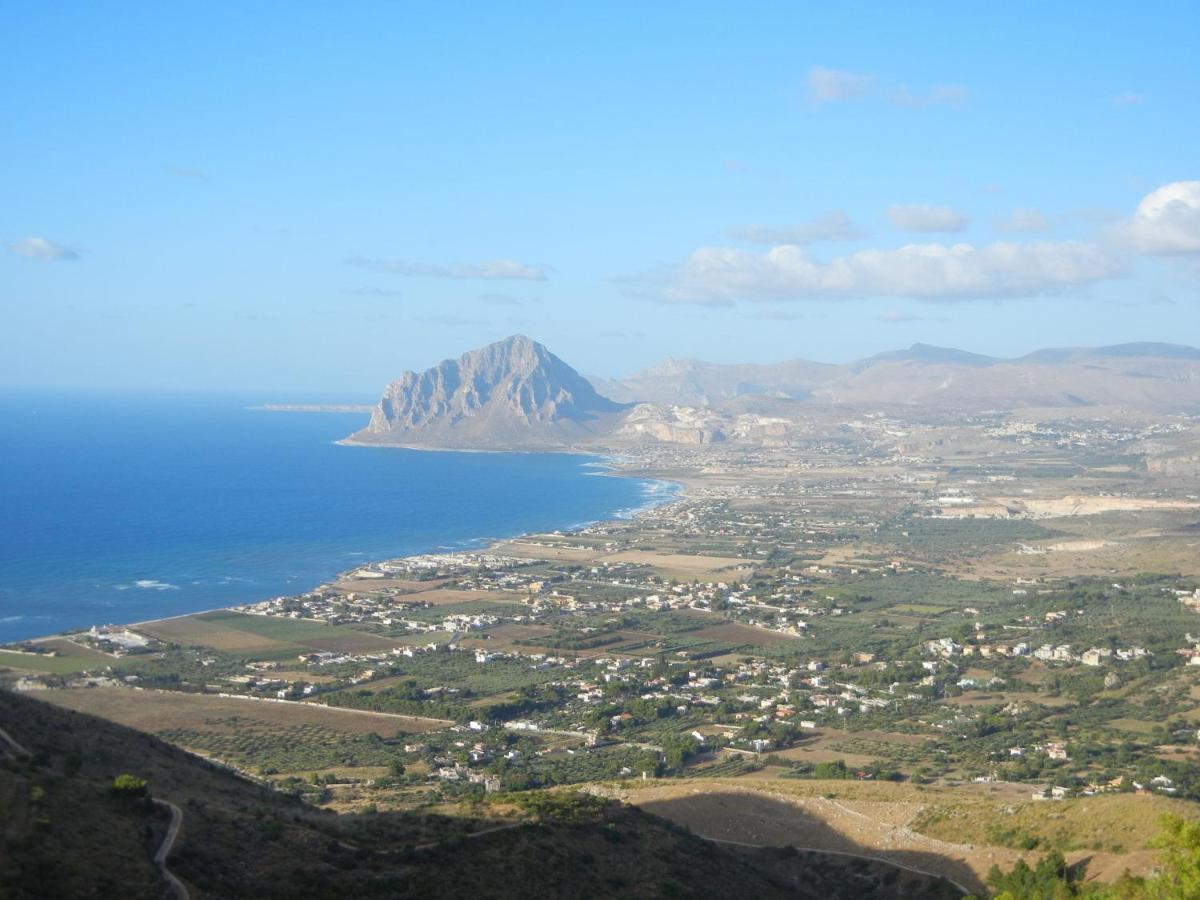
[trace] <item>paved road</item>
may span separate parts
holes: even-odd
[[[154,797],[153,802],[168,809],[171,814],[171,820],[165,837],[154,857],[154,861],[169,884],[176,900],[190,900],[190,894],[183,882],[168,869],[167,864],[168,857],[175,843],[182,825],[183,817],[182,810],[173,803]]]

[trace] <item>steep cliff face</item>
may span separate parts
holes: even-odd
[[[588,381],[542,345],[520,334],[446,361],[421,373],[408,372],[387,387],[367,427],[350,438],[353,442],[405,444],[453,447],[514,447],[562,445],[609,432],[624,407],[598,394]]]

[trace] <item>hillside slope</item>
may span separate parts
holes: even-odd
[[[166,832],[167,815],[145,798],[114,796],[111,785],[118,774],[129,773],[148,780],[151,795],[171,801],[184,811],[182,830],[168,864],[195,898],[420,897],[591,897],[734,896],[822,898],[948,896],[945,884],[897,877],[897,870],[848,864],[836,858],[767,850],[743,855],[702,840],[658,818],[610,801],[559,795],[545,806],[550,812],[530,818],[487,821],[425,814],[334,815],[267,789],[143,733],[7,691],[0,691],[0,722],[30,756],[0,748],[0,895],[9,898],[56,897],[164,898],[171,894],[152,857]],[[495,815],[496,810],[483,805],[479,816]]]

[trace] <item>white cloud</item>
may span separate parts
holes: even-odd
[[[918,204],[899,204],[888,207],[887,214],[894,226],[900,230],[914,232],[962,232],[969,223],[969,217],[949,207]]]
[[[1122,91],[1112,97],[1112,103],[1117,106],[1131,106],[1143,104],[1147,99],[1145,95],[1131,91]]]
[[[1050,230],[1052,226],[1050,222],[1038,208],[1016,208],[1009,215],[996,217],[995,225],[998,230],[1009,232],[1042,232]]]
[[[457,279],[508,280],[540,281],[547,279],[546,267],[524,264],[513,260],[501,259],[476,263],[434,264],[362,257],[356,256],[345,260],[348,264],[375,271],[379,271],[409,277],[429,277]]]
[[[79,259],[79,252],[39,236],[30,236],[8,244],[8,248],[12,253],[28,259],[53,262],[60,261],[71,261]]]
[[[959,108],[971,98],[972,92],[964,86],[948,84],[935,86],[926,94],[916,94],[910,91],[906,86],[902,85],[891,92],[889,99],[893,105],[911,108],[921,108],[935,106],[946,106],[954,108]]]
[[[1200,253],[1200,181],[1181,181],[1163,185],[1144,197],[1131,218],[1114,229],[1115,236],[1122,242],[1144,253],[1154,255],[1183,255]]]
[[[729,230],[732,237],[752,243],[771,244],[806,244],[816,241],[847,241],[860,239],[864,234],[850,219],[844,211],[832,210],[810,220],[793,225],[777,227],[761,225],[740,226]]]
[[[208,174],[196,168],[171,166],[167,171],[171,174],[184,179],[204,181],[208,180]]]
[[[846,101],[861,98],[870,93],[873,87],[874,79],[873,75],[832,69],[821,66],[813,66],[807,75],[807,86],[810,99],[816,103],[825,103]]]
[[[866,250],[824,261],[812,258],[802,247],[782,244],[763,254],[729,248],[702,248],[694,252],[667,293],[668,299],[707,303],[726,303],[739,299],[837,299],[863,297],[903,297],[930,300],[957,300],[1025,297],[1058,292],[1124,274],[1123,260],[1097,245],[1075,241],[1023,243],[999,242],[979,247],[969,244],[914,244],[888,250]]]

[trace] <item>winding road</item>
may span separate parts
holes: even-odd
[[[181,880],[170,871],[167,865],[167,859],[174,846],[183,822],[183,812],[177,805],[163,799],[153,798],[153,803],[166,808],[170,811],[171,819],[166,836],[154,856],[154,861],[169,884],[176,900],[190,900],[190,895],[188,889]]]

